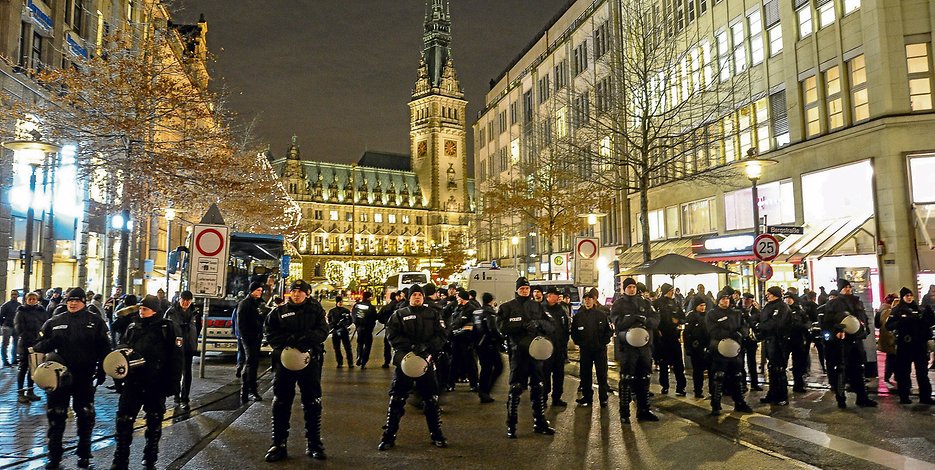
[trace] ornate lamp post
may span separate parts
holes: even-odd
[[[758,236],[761,232],[760,227],[759,200],[758,191],[758,181],[762,177],[764,168],[773,164],[777,163],[775,160],[758,158],[756,148],[750,148],[747,152],[747,158],[742,161],[743,168],[745,176],[752,182],[752,201],[753,207],[754,237]],[[762,282],[757,279],[756,284],[757,297],[762,305],[763,287]]]

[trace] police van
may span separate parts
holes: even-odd
[[[500,268],[494,263],[481,263],[477,267],[469,268],[465,273],[464,278],[467,280],[466,285],[466,290],[475,290],[479,299],[483,293],[488,292],[494,295],[496,303],[499,305],[514,298],[516,281],[519,275],[516,269],[512,268]]]

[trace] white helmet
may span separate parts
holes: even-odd
[[[650,341],[650,334],[646,329],[639,327],[635,327],[627,330],[625,336],[626,342],[632,346],[637,348],[646,346]]]
[[[311,358],[308,352],[304,352],[292,347],[286,347],[281,351],[280,359],[283,366],[287,369],[294,371],[300,371],[306,368],[310,362]]]
[[[147,363],[141,354],[129,348],[120,348],[113,351],[106,356],[103,362],[103,368],[106,374],[114,379],[120,380],[126,378],[132,369],[136,368]]]
[[[407,376],[411,378],[418,378],[423,376],[427,371],[429,367],[429,362],[424,358],[412,352],[408,352],[403,358],[400,364],[400,370]]]
[[[741,347],[740,343],[733,339],[727,338],[719,341],[717,347],[718,353],[722,356],[726,358],[734,358],[738,356],[740,351]]]
[[[52,391],[69,386],[71,377],[66,366],[59,362],[53,361],[46,361],[39,365],[32,376],[34,384],[47,391]]]
[[[849,314],[840,322],[844,327],[845,333],[850,334],[854,334],[858,332],[861,326],[860,322],[854,315]]]
[[[529,346],[529,352],[530,356],[537,360],[547,360],[552,356],[554,348],[552,342],[547,338],[543,336],[536,336],[531,342]]]

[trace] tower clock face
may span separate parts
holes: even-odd
[[[444,147],[445,155],[451,157],[457,156],[457,144],[455,141],[447,140],[446,139]]]
[[[427,143],[424,141],[422,141],[418,143],[417,148],[417,155],[420,157],[425,157],[427,153]]]

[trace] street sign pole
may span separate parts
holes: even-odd
[[[202,324],[201,339],[200,364],[199,365],[199,379],[205,379],[205,372],[207,333],[207,314],[209,310],[209,298],[205,297],[203,300]]]

